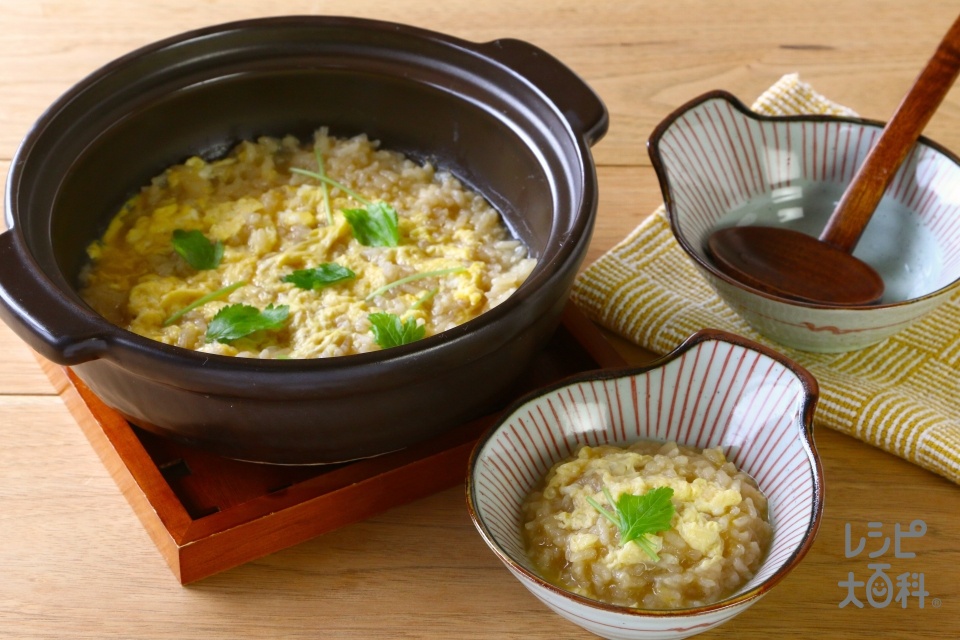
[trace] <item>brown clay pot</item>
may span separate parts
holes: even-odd
[[[597,179],[589,147],[605,133],[608,120],[604,104],[572,71],[540,49],[516,39],[477,44],[407,26],[366,20],[314,16],[259,19],[201,29],[152,44],[110,63],[77,84],[47,110],[28,133],[11,165],[6,194],[7,231],[0,235],[0,317],[45,358],[67,365],[105,402],[142,428],[230,457],[282,464],[325,463],[381,454],[433,436],[505,402],[516,379],[552,334],[590,240],[597,206]],[[317,360],[265,361],[214,356],[153,342],[113,325],[91,310],[76,293],[86,247],[133,192],[166,167],[194,154],[217,157],[245,137],[292,134],[305,137],[324,124],[337,136],[364,132],[387,147],[447,168],[490,200],[540,261],[526,283],[506,302],[477,319],[420,342],[375,353]]]

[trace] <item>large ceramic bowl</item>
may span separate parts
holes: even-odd
[[[757,331],[782,344],[802,350],[836,352],[857,349],[882,340],[911,324],[947,300],[960,284],[960,186],[960,164],[955,156],[929,140],[921,139],[895,177],[853,254],[877,270],[885,284],[885,295],[878,305],[841,308],[800,302],[774,296],[745,285],[715,267],[705,248],[706,239],[717,228],[741,224],[783,226],[817,237],[856,170],[882,131],[882,123],[850,118],[823,116],[766,117],[753,113],[731,95],[714,90],[679,108],[658,125],[649,141],[649,151],[661,185],[671,227],[678,242],[721,297]]]
[[[607,131],[607,113],[601,101],[572,71],[541,49],[516,40],[473,43],[407,26],[349,18],[281,17],[227,24],[187,33],[143,48],[103,67],[71,89],[40,117],[13,159],[5,193],[8,231],[0,235],[0,317],[45,358],[68,365],[102,400],[141,427],[226,456],[275,463],[331,462],[388,452],[423,439],[505,403],[516,378],[552,334],[590,240],[597,206],[596,174],[589,147]],[[77,296],[77,276],[86,258],[84,250],[131,194],[168,166],[191,155],[218,156],[241,139],[264,135],[305,137],[324,124],[336,135],[366,133],[386,147],[449,170],[488,198],[540,262],[512,298],[475,320],[416,343],[374,353],[310,361],[264,361],[213,356],[149,341],[108,323]]]
[[[780,354],[745,339],[727,333],[705,330],[693,336],[675,351],[647,368],[583,374],[539,391],[516,403],[476,446],[469,463],[467,493],[470,516],[484,540],[517,579],[542,602],[569,621],[605,638],[629,640],[683,638],[719,625],[755,603],[790,572],[811,548],[820,523],[824,492],[821,466],[812,437],[812,419],[818,392],[817,383],[809,373]],[[544,580],[531,565],[523,548],[521,504],[554,464],[572,454],[580,445],[623,444],[640,439],[671,440],[697,447],[721,447],[728,459],[755,478],[767,497],[774,532],[772,546],[754,577],[734,594],[709,606],[675,610],[645,610],[605,604],[573,593]]]

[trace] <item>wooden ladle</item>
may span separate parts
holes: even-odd
[[[718,269],[742,283],[780,297],[835,306],[857,306],[878,303],[884,294],[884,282],[874,269],[851,254],[889,184],[960,72],[960,17],[958,17],[882,132],[849,185],[818,239],[790,229],[755,226],[736,226],[714,231],[707,240],[707,250]]]

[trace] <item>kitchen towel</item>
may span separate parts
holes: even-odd
[[[686,338],[701,328],[721,328],[771,346],[806,367],[820,382],[820,398],[815,419],[816,425],[836,429],[901,457],[956,482],[960,482],[960,290],[934,312],[898,334],[865,349],[841,354],[816,354],[789,349],[760,336],[716,295],[673,237],[662,206],[576,278],[572,296],[573,302],[598,324],[655,353],[664,354],[674,349]],[[754,103],[753,110],[767,115],[810,114],[856,115],[853,111],[820,95],[794,73],[781,78]]]

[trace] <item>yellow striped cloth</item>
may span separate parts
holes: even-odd
[[[575,283],[572,298],[575,304],[597,323],[651,351],[662,354],[672,350],[689,335],[704,327],[725,329],[772,346],[805,366],[820,382],[821,396],[816,415],[817,425],[832,428],[879,447],[956,482],[960,482],[960,291],[944,306],[911,327],[872,347],[843,354],[815,354],[788,349],[761,337],[720,300],[674,240],[662,206],[631,233],[582,272]],[[753,106],[754,110],[768,114],[825,113],[853,115],[852,111],[823,97],[793,73],[776,82]]]

